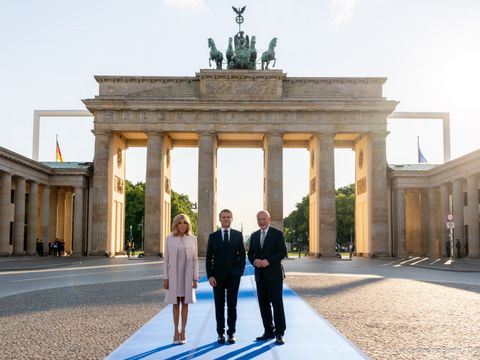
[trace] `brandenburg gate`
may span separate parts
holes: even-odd
[[[164,240],[170,229],[171,170],[170,151],[175,147],[198,147],[198,235],[199,253],[204,254],[209,233],[216,228],[217,149],[222,147],[241,148],[261,148],[264,152],[264,208],[271,213],[273,226],[282,228],[283,210],[283,171],[282,148],[306,148],[310,154],[309,170],[310,174],[310,254],[318,256],[335,256],[336,226],[334,163],[334,147],[350,148],[355,151],[356,207],[356,251],[365,256],[382,256],[391,254],[391,236],[389,228],[390,201],[387,186],[386,140],[387,132],[387,118],[395,109],[397,102],[385,99],[382,92],[386,78],[343,78],[289,77],[280,70],[202,70],[192,77],[108,76],[96,76],[100,94],[83,102],[94,117],[95,144],[91,228],[91,254],[120,253],[123,249],[125,206],[124,182],[125,178],[125,152],[128,147],[147,147],[145,215],[145,255],[163,254]],[[242,189],[238,189],[238,196],[242,196]]]

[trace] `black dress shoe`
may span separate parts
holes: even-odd
[[[228,334],[228,338],[227,340],[229,344],[233,344],[237,341],[236,340],[233,334],[229,335]]]
[[[275,343],[278,345],[282,345],[285,344],[285,341],[282,335],[278,335],[277,334],[276,339]]]
[[[225,342],[225,337],[222,333],[222,335],[219,335],[217,341],[219,342],[217,343],[224,344]]]
[[[257,341],[262,341],[275,338],[275,335],[271,333],[264,333],[264,334],[256,338]]]

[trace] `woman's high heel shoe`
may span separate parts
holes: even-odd
[[[173,340],[173,344],[180,344],[180,333],[176,332],[174,335]]]
[[[179,344],[185,344],[186,342],[186,337],[184,332],[181,332],[179,336]]]

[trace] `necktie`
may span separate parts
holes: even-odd
[[[229,240],[229,237],[228,230],[224,230],[224,243],[227,244],[228,244]]]
[[[263,248],[265,238],[266,234],[266,231],[264,230],[261,231],[260,244],[261,248]]]

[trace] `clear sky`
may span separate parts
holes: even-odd
[[[251,0],[238,3],[209,0],[92,0],[72,1],[50,0],[3,1],[0,13],[0,122],[0,146],[31,157],[33,110],[60,109],[85,109],[81,100],[99,94],[93,75],[164,75],[193,76],[200,68],[208,68],[207,38],[212,37],[224,53],[229,39],[238,30],[231,5],[247,7],[242,28],[247,34],[256,36],[258,52],[265,50],[271,38],[278,37],[276,69],[281,69],[290,76],[387,76],[384,93],[388,99],[400,101],[397,111],[438,111],[451,113],[452,159],[479,148],[478,86],[480,82],[480,0]],[[234,211],[234,226],[248,233],[255,229],[255,213],[262,205],[262,152],[258,149],[219,149],[218,208],[229,207]],[[419,135],[423,153],[430,163],[442,163],[441,123],[436,121],[391,120],[389,124],[390,134],[387,139],[387,159],[389,163],[416,163],[416,140]],[[41,124],[40,160],[55,160],[55,134],[59,135],[64,161],[93,161],[92,118],[59,119],[47,118]],[[284,215],[288,214],[308,191],[308,155],[305,149],[286,149],[284,153]],[[172,153],[173,189],[197,199],[196,175],[198,166],[196,149],[175,149]],[[336,150],[336,187],[353,183],[354,154],[349,150]],[[145,149],[130,149],[127,153],[127,178],[136,181],[145,179]]]

